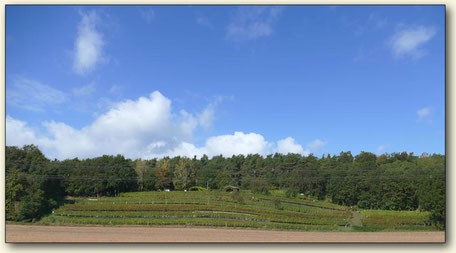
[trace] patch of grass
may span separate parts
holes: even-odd
[[[379,231],[423,231],[436,230],[436,228],[430,225],[429,220],[430,212],[410,211],[400,211],[378,210],[362,210],[362,222],[365,228],[364,229]]]
[[[235,192],[231,193],[232,200],[240,204],[245,204],[245,200],[243,196],[238,192]]]
[[[283,207],[282,207],[280,199],[276,197],[273,197],[271,200],[275,208],[279,210],[283,210]]]

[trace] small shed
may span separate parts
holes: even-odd
[[[224,189],[226,192],[238,192],[240,191],[239,187],[228,185],[229,186],[225,186]]]

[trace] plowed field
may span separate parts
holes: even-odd
[[[334,242],[340,243],[367,242],[372,243],[387,242],[392,243],[403,242],[416,243],[420,242],[441,243],[445,241],[445,232],[303,232],[269,231],[242,229],[234,229],[192,228],[168,227],[108,227],[96,226],[92,227],[80,226],[36,226],[14,225],[6,225],[6,242],[10,243],[21,242],[133,242],[276,242],[288,243],[307,242],[319,242],[323,243]]]

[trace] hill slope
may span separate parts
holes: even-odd
[[[360,212],[364,226],[359,224],[360,217],[355,217],[356,224],[353,223],[353,211],[346,207],[316,200],[307,200],[301,197],[295,198],[286,198],[282,191],[276,191],[269,195],[252,194],[249,190],[238,193],[231,193],[219,191],[199,192],[176,192],[144,192],[124,193],[117,197],[85,198],[69,198],[70,204],[66,204],[55,210],[52,215],[44,218],[41,222],[47,224],[73,225],[78,224],[125,225],[158,226],[156,225],[226,227],[267,229],[280,230],[323,231],[350,231],[364,229],[377,231],[382,230],[434,230],[434,228],[425,225],[428,213],[406,212],[393,212],[383,211],[370,214],[364,218],[364,212]],[[388,217],[386,224],[381,224],[382,217]]]

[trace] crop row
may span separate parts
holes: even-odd
[[[179,204],[175,204],[171,205],[167,204],[147,205],[110,204],[106,204],[82,205],[78,204],[66,205],[58,210],[84,211],[193,211],[197,210],[202,211],[233,211],[251,214],[262,214],[270,216],[283,216],[301,218],[307,218],[312,216],[326,219],[333,218],[342,220],[348,217],[348,213],[332,212],[334,213],[304,213],[282,210],[281,211],[272,209],[266,210],[267,209],[250,208],[239,206],[235,207],[214,205],[201,205]]]
[[[402,211],[396,211],[374,210],[367,210],[362,212],[363,214],[362,223],[368,225],[382,225],[386,226],[399,225],[424,225],[428,224],[429,212]]]
[[[132,211],[72,211],[55,211],[54,215],[74,217],[80,216],[89,217],[135,217],[139,218],[154,217],[168,217],[170,218],[182,216],[196,217],[200,216],[209,215],[213,217],[237,217],[242,218],[253,217],[257,217],[260,215],[254,214],[243,213],[231,211],[200,211],[196,210],[196,211],[158,211],[146,211],[142,212]]]
[[[388,217],[386,216],[399,217],[410,217],[417,218],[426,219],[429,217],[430,213],[426,211],[402,211],[382,210],[363,210],[362,212],[364,216],[368,217],[369,216],[383,216]]]
[[[411,217],[407,217],[375,216],[369,216],[371,217],[366,217],[362,219],[363,224],[370,225],[383,225],[387,226],[394,225],[424,225],[428,223],[429,222],[425,219]]]
[[[132,215],[130,216],[118,215],[102,216],[98,215],[94,216],[88,215],[75,215],[71,216],[67,215],[54,215],[54,217],[67,217],[72,218],[76,217],[78,218],[82,217],[89,218],[100,218],[107,219],[118,218],[127,219],[131,218],[144,219],[179,219],[186,218],[199,219],[204,218],[222,220],[238,220],[243,221],[264,222],[281,223],[292,224],[315,225],[335,225],[342,226],[348,224],[344,222],[340,223],[333,223],[326,220],[298,220],[300,221],[285,219],[287,220],[279,219],[281,220],[271,219],[263,219],[242,217],[222,215],[218,214],[212,215],[204,215],[200,214],[198,215],[162,215],[156,215],[146,216]]]
[[[319,206],[312,204],[307,203],[309,202],[296,202],[292,201],[280,200],[280,204],[285,205],[289,204],[294,205],[298,205],[300,209],[305,208],[311,208],[324,209],[334,211],[346,211],[346,209],[336,208],[327,206],[323,206],[319,205]],[[259,200],[272,202],[274,201],[273,199],[261,198]],[[321,211],[320,209],[319,211]]]
[[[420,231],[424,231],[432,229],[429,225],[429,212],[405,211],[372,210],[362,210],[363,217],[362,218],[362,222],[365,228],[370,231],[413,231],[413,230]]]
[[[264,212],[256,210],[236,209],[233,210],[227,209],[214,208],[210,209],[186,209],[188,210],[180,209],[171,209],[155,208],[157,209],[150,208],[150,210],[115,210],[111,209],[101,210],[96,210],[87,209],[83,210],[79,209],[60,209],[55,212],[58,213],[67,215],[80,214],[108,214],[113,215],[117,214],[122,215],[147,215],[147,213],[165,213],[171,215],[177,213],[187,214],[190,213],[224,213],[236,215],[245,215],[250,216],[254,215],[256,216],[261,215],[267,217],[285,217],[299,219],[321,219],[342,220],[348,218],[348,216],[335,216],[312,214],[306,214],[287,212]]]
[[[61,217],[51,216],[43,220],[44,223],[76,224],[92,224],[115,225],[173,225],[196,226],[236,227],[264,228],[275,229],[300,230],[312,230],[329,231],[343,228],[343,226],[331,225],[307,224],[299,224],[268,222],[263,222],[244,220],[238,220],[203,218],[178,218],[170,219],[152,218],[148,219],[130,218],[103,218],[81,217]]]
[[[158,205],[181,206],[185,205],[190,206],[199,206],[206,205],[215,206],[233,209],[242,208],[272,212],[277,212],[277,207],[271,201],[253,202],[245,202],[241,204],[233,201],[222,200],[218,201],[197,201],[193,200],[190,202],[171,200],[166,202],[160,201],[138,201],[140,202],[132,201],[100,201],[78,200],[76,205],[83,209],[110,209],[117,210],[119,206],[123,206],[128,205],[132,209],[143,210],[145,205]],[[316,215],[345,217],[347,215],[343,212],[335,212],[331,210],[319,208],[309,207],[305,205],[291,203],[280,203],[280,210],[289,211]],[[66,205],[69,206],[76,206],[74,205]]]
[[[279,222],[299,224],[330,224],[345,225],[349,219],[327,218],[314,216],[300,217],[295,217],[283,215],[275,215],[259,214],[255,215],[235,212],[205,211],[200,211],[184,212],[180,211],[166,212],[145,212],[111,211],[106,211],[102,212],[96,211],[59,211],[54,214],[56,216],[79,217],[110,218],[202,218],[200,217],[209,218],[251,220],[256,221]]]
[[[139,201],[148,201],[160,199],[163,200],[189,200],[201,202],[216,200],[230,201],[232,193],[227,193],[218,191],[200,192],[184,192],[175,191],[171,192],[156,192],[122,193],[120,197],[110,198],[105,198],[111,201],[132,201],[130,200]],[[342,211],[347,209],[347,207],[325,202],[317,201],[313,201],[301,198],[287,199],[284,197],[280,196],[280,202],[284,203],[301,204],[311,207],[322,208],[334,210],[340,210]],[[257,201],[260,199],[272,201],[273,196],[253,194],[249,191],[242,191],[241,194],[244,198],[246,202]],[[274,194],[279,196],[284,194]]]

